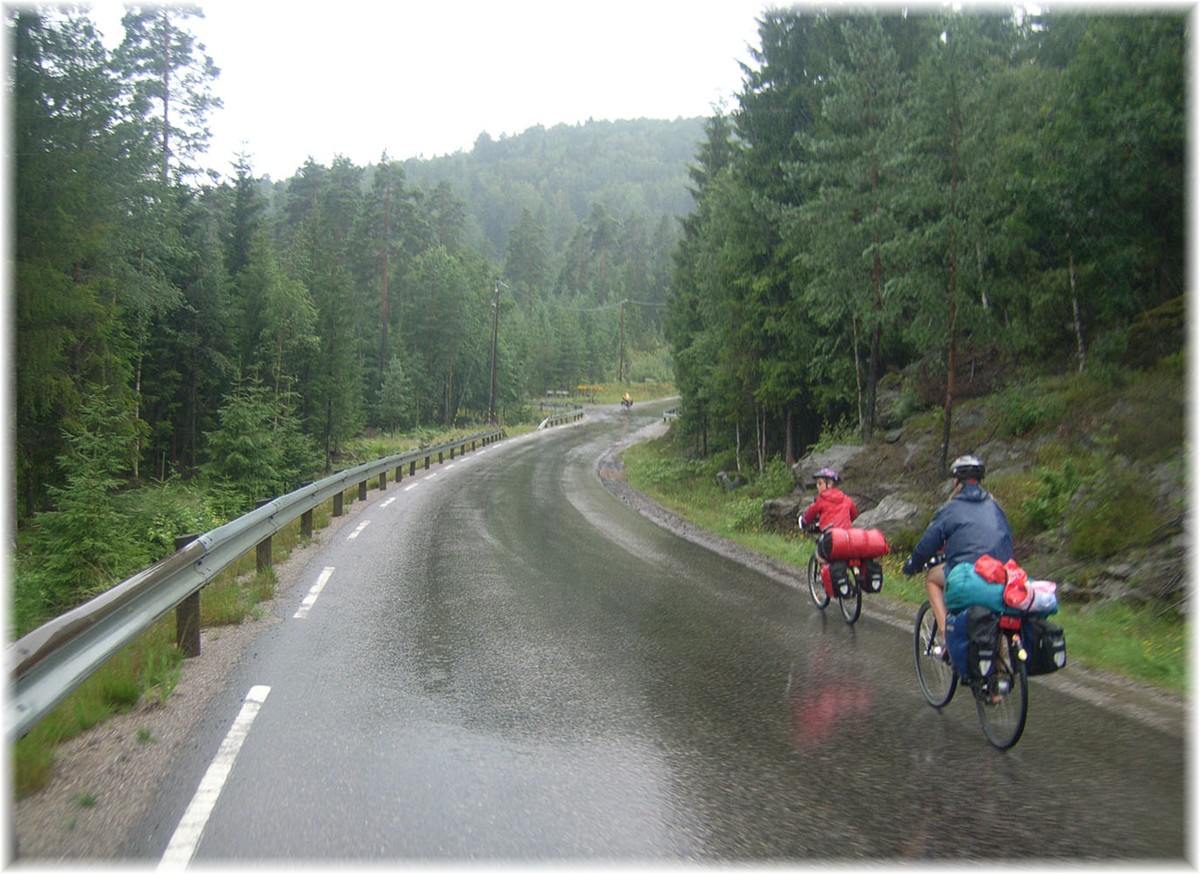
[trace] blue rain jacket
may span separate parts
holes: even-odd
[[[1012,532],[1005,513],[989,494],[976,483],[967,483],[957,495],[939,508],[929,526],[914,548],[909,561],[910,568],[919,569],[939,550],[944,548],[948,573],[956,565],[964,562],[972,564],[982,555],[989,555],[1004,563],[1013,556]]]

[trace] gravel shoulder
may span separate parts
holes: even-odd
[[[228,676],[257,635],[283,619],[276,613],[276,601],[294,587],[310,556],[370,503],[355,502],[285,561],[276,565],[276,597],[262,604],[259,617],[234,626],[205,629],[201,635],[201,657],[184,661],[178,685],[164,705],[149,701],[60,746],[54,778],[40,793],[10,804],[11,836],[15,836],[19,863],[115,862],[129,844],[131,830],[146,815],[153,795],[213,695],[222,689]],[[597,474],[607,489],[624,503],[666,529],[792,587],[800,586],[796,569],[700,529],[658,505],[628,485],[618,454],[633,443],[659,436],[668,426],[657,422],[633,434],[607,452],[597,463]],[[1070,670],[1038,680],[1184,739],[1187,734],[1185,697],[1072,665]],[[874,595],[866,615],[903,629],[911,628],[913,609]],[[13,861],[13,847],[8,847],[4,860]]]

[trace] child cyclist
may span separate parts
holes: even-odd
[[[800,529],[810,531],[825,531],[831,528],[850,528],[854,519],[858,516],[858,510],[853,500],[838,488],[840,478],[836,471],[825,466],[814,474],[817,491],[816,499],[802,512],[799,518]],[[817,539],[816,556],[822,567],[822,578],[828,579],[829,572],[824,569],[830,562],[822,547],[822,539]],[[844,591],[845,585],[841,584],[838,588]]]
[[[830,528],[850,528],[854,519],[858,517],[858,510],[853,500],[838,488],[840,478],[835,470],[825,467],[813,474],[817,490],[817,497],[799,517],[800,528],[824,531]]]

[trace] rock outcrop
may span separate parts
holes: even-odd
[[[1177,459],[1152,463],[1117,457],[1113,467],[1134,477],[1135,490],[1149,489],[1154,508],[1163,510],[1161,522],[1136,548],[1125,548],[1113,555],[1074,556],[1071,527],[1066,524],[1017,539],[1018,560],[1036,577],[1057,581],[1062,592],[1082,601],[1111,600],[1181,605],[1185,611],[1191,541],[1187,520],[1186,463],[1182,451]],[[936,509],[948,498],[951,483],[938,475],[939,439],[932,431],[901,424],[866,445],[835,445],[813,453],[793,465],[796,487],[790,495],[764,500],[762,512],[763,529],[786,534],[798,533],[797,516],[815,497],[812,475],[822,467],[833,467],[842,476],[841,488],[855,500],[860,512],[856,527],[882,529],[897,556],[906,552],[923,532]],[[989,479],[998,477],[1033,478],[1042,467],[1039,452],[1058,436],[1052,433],[1019,438],[987,439],[972,447],[952,448],[951,456],[972,451],[987,461]],[[978,433],[985,419],[979,409],[964,407],[955,416],[955,434]],[[1094,505],[1099,499],[1082,486],[1068,500],[1071,509]]]

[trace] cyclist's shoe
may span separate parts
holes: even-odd
[[[1011,685],[1008,679],[1003,677],[993,677],[984,682],[982,692],[986,703],[993,706],[999,705],[1010,690]]]
[[[948,649],[943,642],[935,640],[929,651],[931,656],[948,664],[950,663],[950,657]]]

